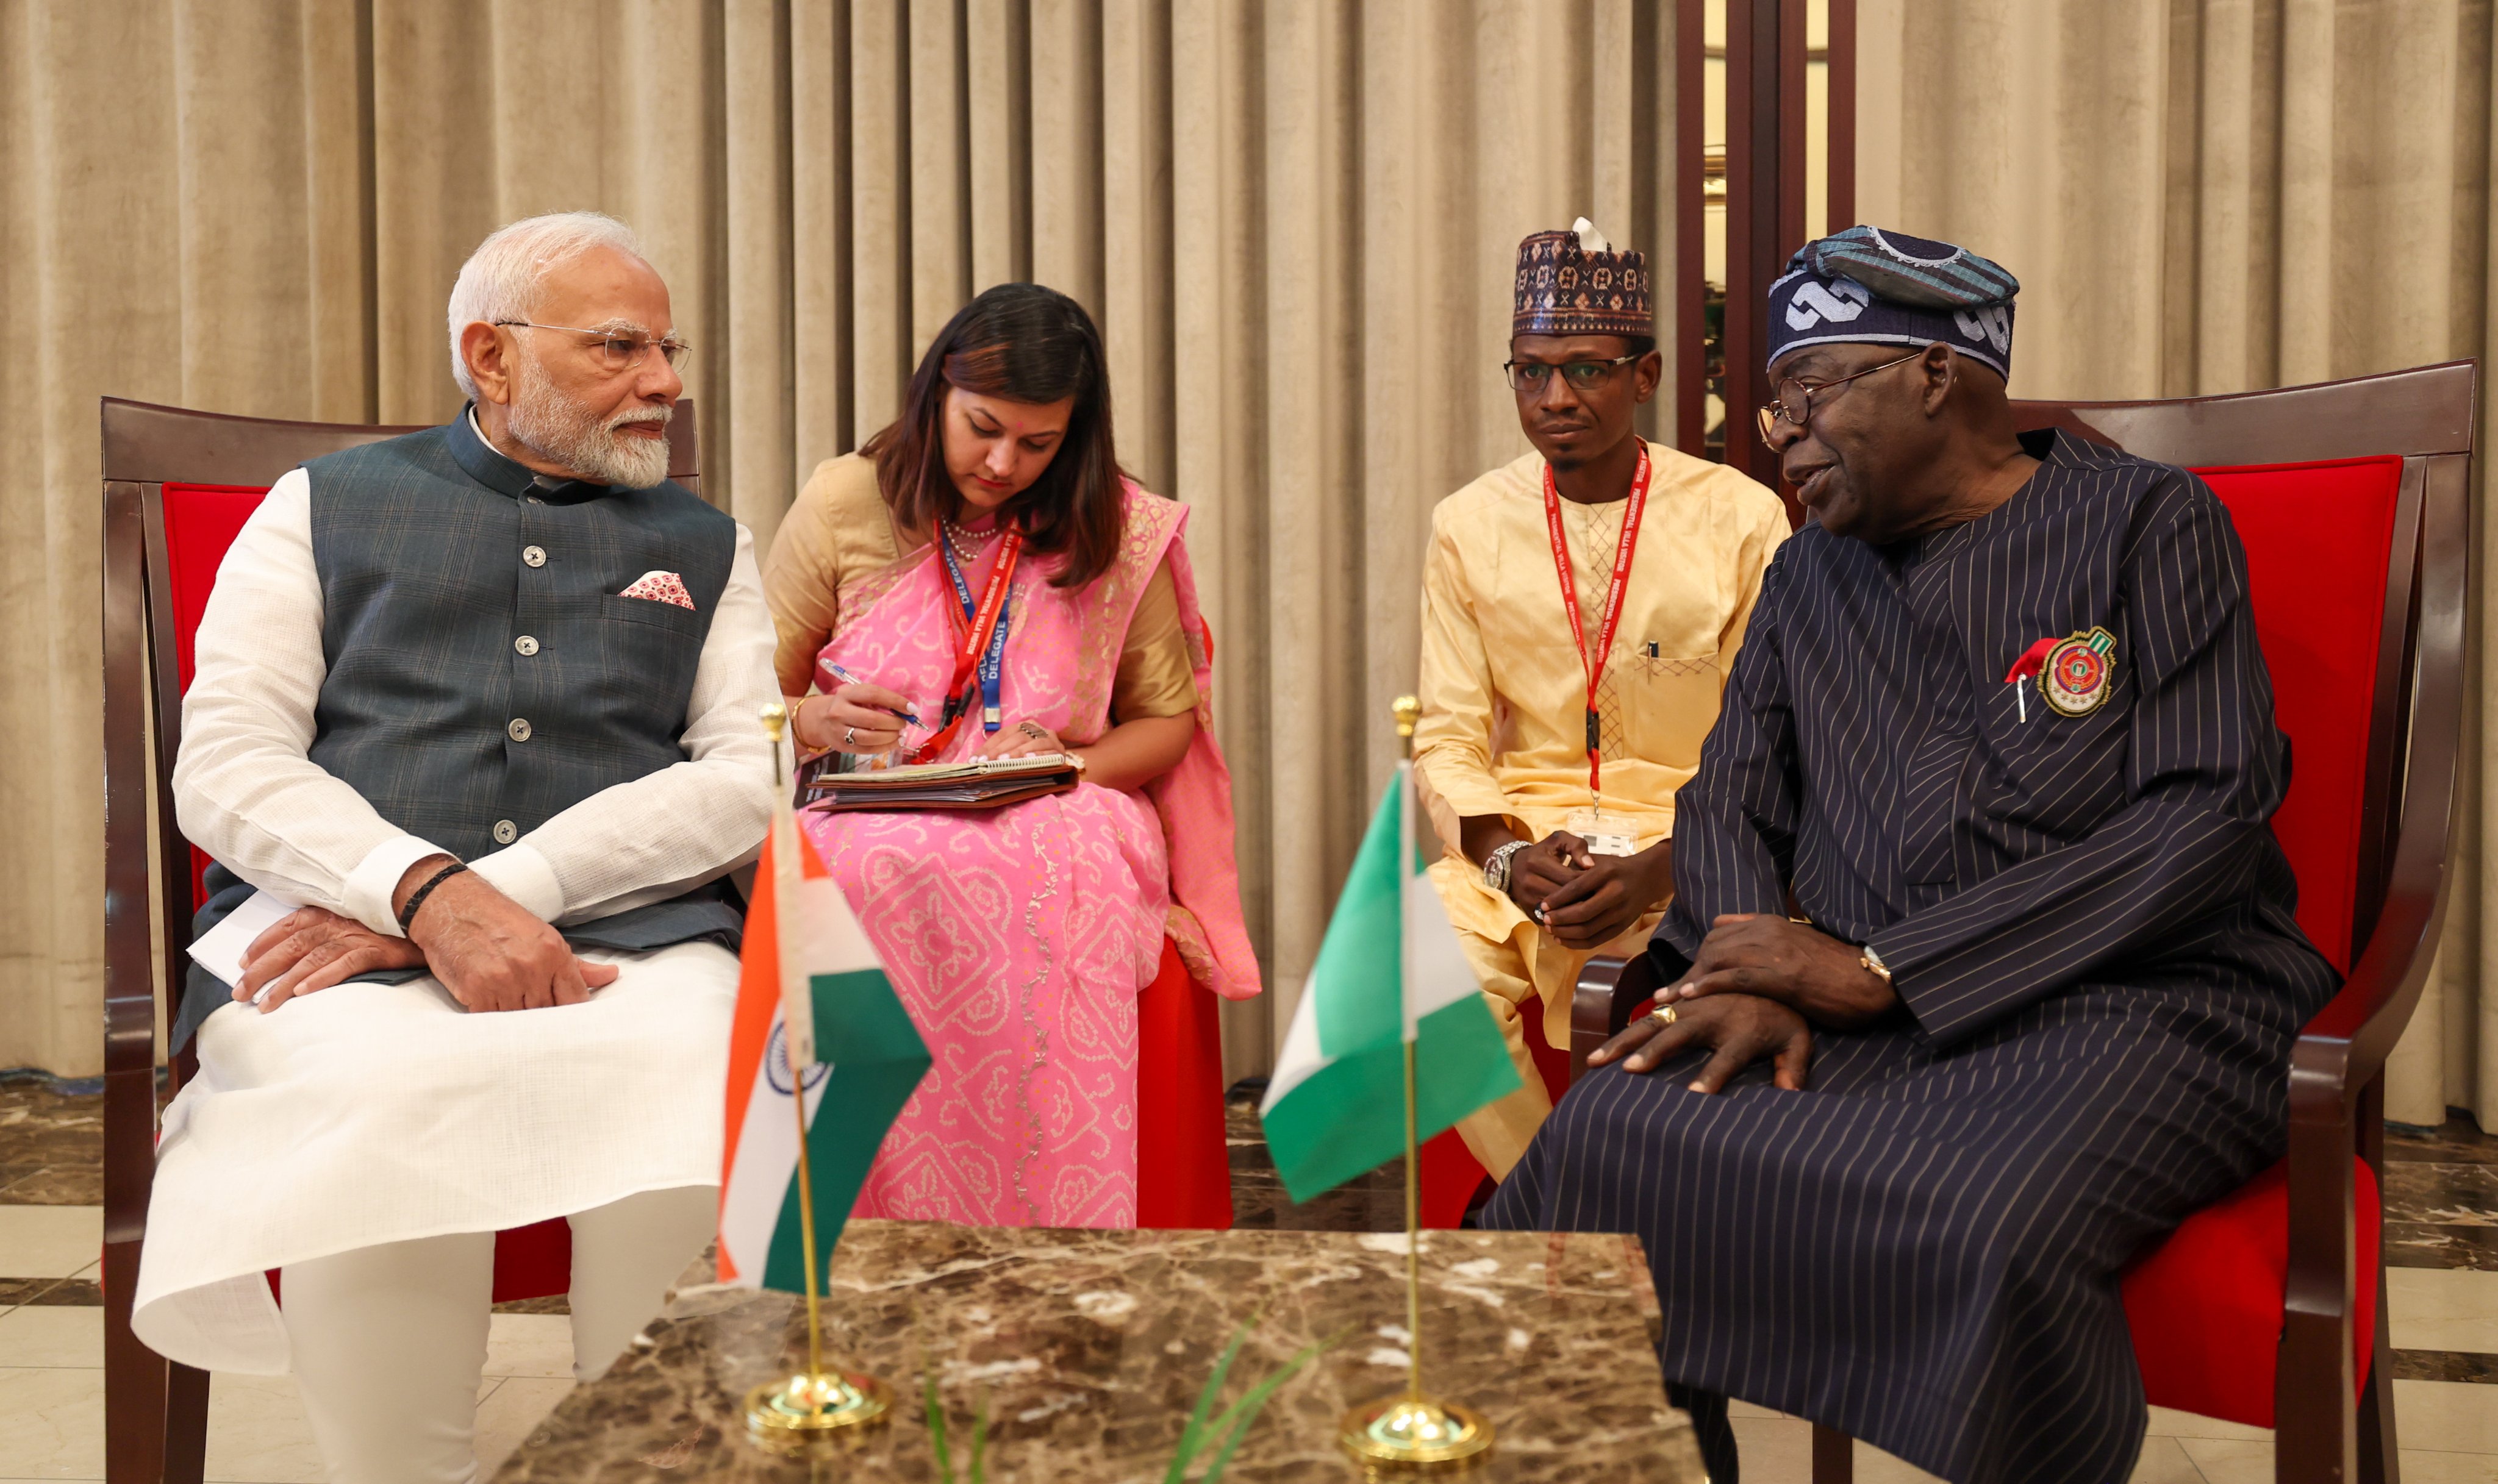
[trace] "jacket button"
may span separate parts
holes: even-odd
[[[530,545],[524,548],[522,558],[525,564],[532,568],[542,567],[548,558],[544,548],[534,545]]]
[[[525,657],[536,654],[539,649],[539,643],[532,636],[523,635],[514,640],[514,647],[517,652]]]
[[[507,725],[507,733],[514,742],[528,742],[532,734],[531,724],[526,718],[514,718]]]
[[[493,827],[493,837],[498,844],[510,845],[517,839],[519,833],[517,826],[512,820],[497,820]]]

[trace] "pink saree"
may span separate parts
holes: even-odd
[[[1158,564],[1169,561],[1200,698],[1196,738],[1181,765],[1137,793],[1092,786],[983,812],[805,813],[802,825],[847,896],[935,1058],[932,1069],[886,1137],[854,1210],[860,1216],[1000,1225],[1134,1226],[1137,1208],[1137,993],[1154,979],[1166,935],[1173,941],[1197,985],[1226,997],[1248,997],[1261,988],[1239,906],[1228,773],[1212,734],[1209,656],[1192,571],[1180,539],[1187,508],[1129,486],[1120,559],[1100,579],[1073,592],[1049,586],[1047,562],[1026,561],[1013,575],[1001,697],[1006,725],[1033,718],[1074,746],[1093,743],[1108,729],[1111,683],[1133,613]],[[840,624],[817,658],[911,697],[915,714],[936,723],[958,645],[953,594],[933,546],[924,546],[847,593]],[[974,712],[943,758],[970,757],[988,741]],[[976,593],[994,560],[994,545],[965,574]]]

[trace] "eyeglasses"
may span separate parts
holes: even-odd
[[[1809,383],[1797,378],[1784,378],[1775,387],[1772,404],[1755,410],[1761,440],[1766,444],[1772,439],[1777,420],[1782,420],[1802,429],[1806,427],[1817,395],[1843,386],[1857,379],[1924,357],[1925,347],[1890,362],[1828,382]]]
[[[1644,359],[1635,354],[1608,360],[1572,361],[1558,365],[1567,385],[1578,391],[1591,391],[1605,384],[1618,368]],[[1512,361],[1503,363],[1513,390],[1523,392],[1541,391],[1549,384],[1551,373],[1557,367],[1552,363]]]
[[[639,364],[647,354],[656,348],[671,369],[682,369],[692,347],[673,333],[657,338],[646,333],[548,325],[514,320],[493,322],[499,327],[551,330],[593,338],[607,372],[620,373]]]

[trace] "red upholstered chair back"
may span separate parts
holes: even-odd
[[[2424,502],[2432,486],[2459,489],[2468,470],[2476,367],[2460,362],[2369,378],[2229,396],[2129,403],[2014,402],[2016,420],[2024,428],[2049,426],[2196,471],[2226,504],[2248,555],[2251,602],[2275,690],[2276,719],[2291,743],[2291,782],[2273,826],[2299,882],[2298,921],[2321,951],[2347,974],[2368,942],[2386,897],[2407,770],[2403,742],[2412,703]]]
[[[167,483],[161,489],[161,519],[166,558],[164,580],[176,664],[176,698],[185,693],[195,673],[195,636],[225,553],[267,493],[265,488]],[[207,895],[202,878],[209,858],[195,846],[189,846],[192,911],[205,902]]]
[[[2368,831],[2372,760],[2381,773],[2386,758],[2372,757],[2381,664],[2400,661],[2384,653],[2389,617],[2398,629],[2406,615],[2386,612],[2389,560],[2401,499],[2403,459],[2391,456],[2304,463],[2197,469],[2227,508],[2247,553],[2252,606],[2274,689],[2277,722],[2291,742],[2291,785],[2272,824],[2299,882],[2299,925],[2338,970],[2350,970],[2362,876],[2382,869],[2381,840]]]

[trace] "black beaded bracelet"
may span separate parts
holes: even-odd
[[[397,914],[397,919],[403,934],[410,931],[413,919],[422,904],[438,886],[451,877],[469,868],[464,863],[455,861],[433,874],[412,893]]]

